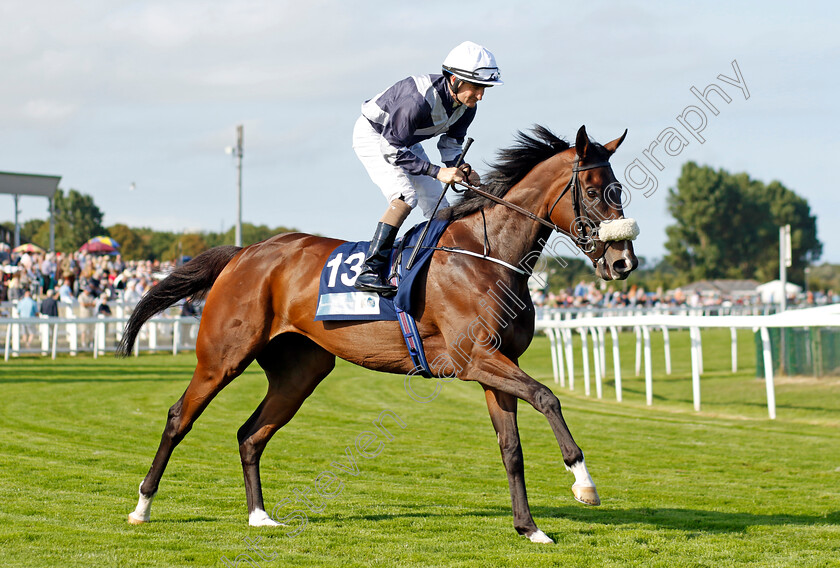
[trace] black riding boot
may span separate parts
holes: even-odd
[[[396,292],[396,287],[382,281],[380,274],[383,268],[388,267],[392,247],[399,229],[393,226],[380,222],[371,241],[365,262],[362,268],[362,272],[357,278],[353,287],[357,290],[375,292],[387,297],[393,296]]]

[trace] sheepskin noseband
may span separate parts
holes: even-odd
[[[602,221],[599,226],[598,237],[601,241],[614,241],[633,240],[639,235],[640,231],[639,227],[635,219],[631,218],[623,218],[607,221]]]

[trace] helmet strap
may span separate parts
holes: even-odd
[[[463,81],[455,75],[451,73],[447,73],[447,82],[455,100],[459,104],[464,104],[459,100],[458,96],[458,92],[461,85]]]

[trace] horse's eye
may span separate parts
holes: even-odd
[[[590,199],[593,199],[597,197],[597,193],[593,190],[589,190],[588,189],[587,194]]]

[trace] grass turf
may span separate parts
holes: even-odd
[[[173,455],[152,510],[152,522],[138,527],[125,523],[158,443],[168,407],[182,394],[193,369],[194,355],[158,355],[118,360],[111,358],[18,358],[0,366],[0,550],[7,566],[227,566],[282,566],[840,566],[840,383],[835,379],[782,379],[777,389],[778,420],[767,420],[763,382],[755,378],[753,336],[739,335],[739,373],[730,372],[728,330],[704,332],[703,409],[693,412],[687,333],[672,332],[673,374],[665,376],[660,336],[654,335],[654,406],[646,408],[643,378],[634,376],[634,337],[621,335],[625,402],[616,403],[609,354],[603,401],[584,396],[579,357],[576,391],[554,387],[546,338],[537,337],[521,366],[557,391],[572,433],[583,449],[604,504],[596,509],[578,505],[571,497],[572,476],[563,468],[559,450],[545,418],[523,403],[519,414],[531,508],[537,523],[557,544],[535,545],[514,533],[507,483],[479,385],[457,382],[445,384],[436,399],[421,405],[406,394],[401,377],[372,373],[342,362],[302,407],[296,418],[273,438],[261,463],[266,508],[307,513],[294,518],[298,535],[288,538],[289,529],[247,528],[245,501],[235,433],[263,397],[266,382],[255,365],[220,394]],[[393,440],[382,436],[378,455],[361,457],[354,443],[386,409],[398,415],[405,428],[386,418]],[[316,496],[316,479],[324,472],[336,473],[331,500]],[[315,511],[283,501],[308,491]],[[332,463],[350,468],[349,447],[359,472],[348,473]]]

